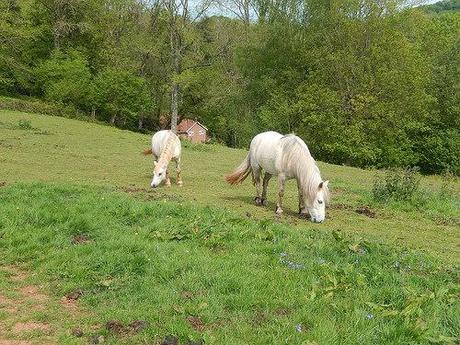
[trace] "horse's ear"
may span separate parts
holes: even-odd
[[[153,162],[154,168],[156,166],[158,162],[156,161]]]
[[[329,181],[327,179],[326,181],[322,181],[319,185],[319,189],[326,188],[328,185]]]

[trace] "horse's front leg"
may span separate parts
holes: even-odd
[[[169,187],[171,186],[171,184],[169,172],[170,171],[166,170],[165,183],[166,186]]]
[[[176,164],[176,172],[177,176],[176,179],[176,183],[180,186],[184,185],[183,184],[183,182],[181,178],[181,173],[180,158],[179,158],[175,160]]]
[[[299,181],[297,181],[298,194],[299,206],[299,215],[302,215],[303,213],[304,207],[305,209],[303,194]]]
[[[305,200],[303,196],[303,191],[299,182],[298,180],[297,183],[297,190],[299,193],[299,217],[302,218],[306,218],[308,217],[308,213],[306,210],[305,204]]]
[[[276,214],[280,215],[283,212],[282,207],[282,199],[284,195],[284,190],[285,182],[286,180],[284,175],[280,174],[279,176],[278,174],[278,201],[276,207]]]

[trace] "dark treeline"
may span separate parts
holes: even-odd
[[[223,0],[219,3],[209,0],[190,2],[184,0],[1,0],[0,5],[0,94],[15,97],[29,96],[72,107],[102,121],[124,128],[144,130],[157,130],[161,118],[170,119],[173,128],[180,116],[198,119],[208,126],[214,139],[234,147],[244,147],[257,132],[270,129],[285,133],[294,132],[303,137],[317,159],[340,164],[381,167],[416,165],[428,173],[449,171],[460,175],[460,12],[452,11],[459,1],[451,1],[447,11],[435,11],[427,7],[413,8],[406,0]],[[228,13],[229,17],[212,15],[216,13]]]

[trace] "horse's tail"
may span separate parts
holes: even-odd
[[[145,155],[149,155],[154,153],[153,152],[151,148],[149,149],[147,149],[143,151],[144,156]]]
[[[235,185],[243,182],[252,170],[251,168],[249,154],[248,154],[244,161],[230,174],[225,176],[226,181],[231,185]]]

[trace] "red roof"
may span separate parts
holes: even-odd
[[[183,119],[179,124],[177,127],[177,132],[180,133],[184,133],[188,132],[191,128],[197,124],[206,130],[208,129],[203,125],[197,121],[189,119]]]

